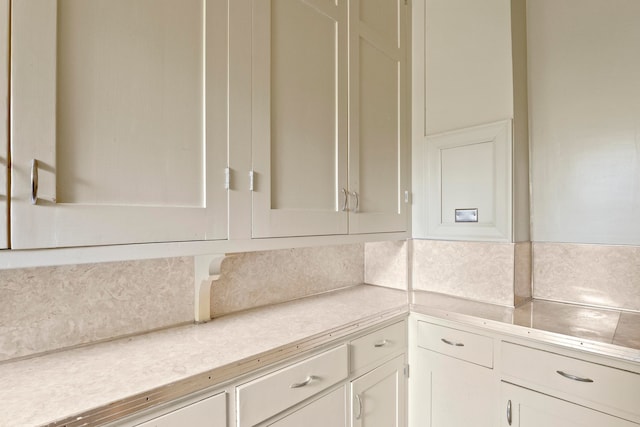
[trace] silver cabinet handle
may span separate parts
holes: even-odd
[[[38,195],[37,197],[38,189],[38,161],[33,158],[31,166],[31,192],[30,201],[32,205],[36,205],[38,200]]]
[[[363,407],[362,404],[362,400],[359,394],[355,394],[355,399],[357,400],[358,406],[358,412],[356,418],[355,416],[356,420],[357,420],[361,419]]]
[[[440,340],[446,344],[453,346],[459,347],[463,347],[464,345],[463,343],[453,342],[448,340],[444,338],[440,338],[442,339]]]
[[[579,377],[571,374],[566,373],[562,371],[558,370],[557,373],[565,378],[580,382],[588,383],[592,383],[595,381],[591,379]]]
[[[298,383],[294,383],[290,385],[290,388],[294,389],[295,388],[301,388],[306,386],[314,380],[318,378],[310,374],[304,381]]]
[[[507,408],[506,412],[508,425],[511,426],[512,424],[512,403],[510,399],[507,404]]]
[[[356,200],[356,204],[354,210],[353,208],[353,212],[358,212],[359,210],[359,196],[357,192],[355,191],[354,191],[350,194],[354,196]]]
[[[390,343],[385,339],[382,339],[384,340],[374,343],[374,347],[379,348],[384,347]]]
[[[346,212],[348,211],[348,195],[349,195],[348,191],[344,188],[342,188],[341,191],[343,193],[344,197],[343,201],[343,205],[341,209],[341,211]]]

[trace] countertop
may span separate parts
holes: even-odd
[[[114,404],[122,400],[171,385],[180,384],[198,377],[211,377],[211,385],[251,371],[262,364],[277,362],[306,349],[310,349],[398,315],[409,313],[407,292],[372,286],[363,285],[218,318],[208,323],[175,328],[54,353],[0,365],[0,426],[39,426],[61,421]]]
[[[622,311],[540,300],[532,300],[514,308],[473,301],[431,292],[413,291],[411,298],[410,311],[489,328],[499,332],[508,333],[580,350],[632,362],[640,362],[640,313]]]
[[[406,314],[410,311],[469,324],[636,363],[640,363],[640,314],[593,308],[543,301],[531,301],[516,308],[505,307],[425,292],[408,292],[367,285],[361,285],[294,301],[256,309],[215,319],[209,323],[179,327],[0,364],[0,427],[18,426],[61,425],[77,416],[112,411],[118,404],[147,396],[166,396],[167,390],[179,389],[186,393],[226,381],[270,363],[274,363],[315,348],[368,327]]]

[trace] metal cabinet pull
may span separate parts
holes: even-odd
[[[343,202],[343,207],[342,205],[341,211],[346,212],[348,211],[348,191],[344,188],[342,188],[341,191],[343,193],[344,197]]]
[[[357,192],[355,191],[354,191],[350,194],[354,196],[356,200],[356,204],[354,210],[353,208],[353,212],[358,212],[359,210],[359,196]]]
[[[31,192],[30,201],[32,205],[36,205],[38,200],[38,195],[37,197],[38,189],[38,161],[33,158],[31,168]]]
[[[588,383],[592,383],[595,381],[591,379],[579,377],[571,374],[566,373],[562,371],[558,370],[557,373],[565,378],[580,382]]]
[[[385,339],[383,339],[383,340],[376,343],[374,343],[374,347],[379,348],[386,346],[386,345],[390,343]]]
[[[291,388],[301,388],[306,386],[314,380],[318,378],[310,374],[303,382],[295,383],[291,384],[290,387]]]
[[[511,426],[512,424],[512,403],[510,399],[507,404],[507,408],[506,413],[508,425]]]
[[[362,404],[362,400],[359,394],[355,394],[355,399],[357,400],[358,406],[358,412],[356,418],[355,416],[356,420],[357,420],[361,419],[363,407]]]
[[[442,339],[440,340],[446,344],[453,346],[459,347],[463,347],[464,345],[463,343],[453,342],[448,340],[444,338],[440,338]]]

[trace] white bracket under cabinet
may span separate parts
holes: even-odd
[[[422,202],[428,205],[426,218],[414,218],[414,237],[421,237],[441,239],[511,241],[512,237],[512,178],[511,174],[512,162],[512,121],[508,120],[429,136],[425,140],[425,156],[422,160],[421,169],[426,171],[419,196],[428,199]],[[477,216],[473,222],[460,222],[456,217],[461,210],[473,210]]]

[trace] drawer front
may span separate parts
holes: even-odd
[[[252,426],[314,395],[347,378],[348,374],[348,353],[346,344],[272,373],[237,387],[238,417],[238,426],[243,427]]]
[[[493,339],[485,336],[420,321],[417,330],[418,337],[417,338],[418,346],[422,348],[440,353],[489,368],[493,368]]]
[[[391,355],[398,353],[406,352],[407,345],[406,336],[406,322],[402,321],[373,332],[351,342],[351,349],[350,360],[352,372],[362,368],[376,361]]]
[[[179,426],[208,427],[222,427],[227,425],[226,410],[226,394],[222,393],[215,396],[210,397],[159,417],[138,425],[138,427],[172,427]]]
[[[540,391],[549,394],[555,394],[559,397],[567,399],[573,396],[586,400],[596,405],[623,411],[640,417],[640,375],[626,371],[532,348],[504,342],[502,346],[502,370],[503,376],[508,376],[510,381],[517,382],[520,378],[522,385],[531,387],[535,384]]]

